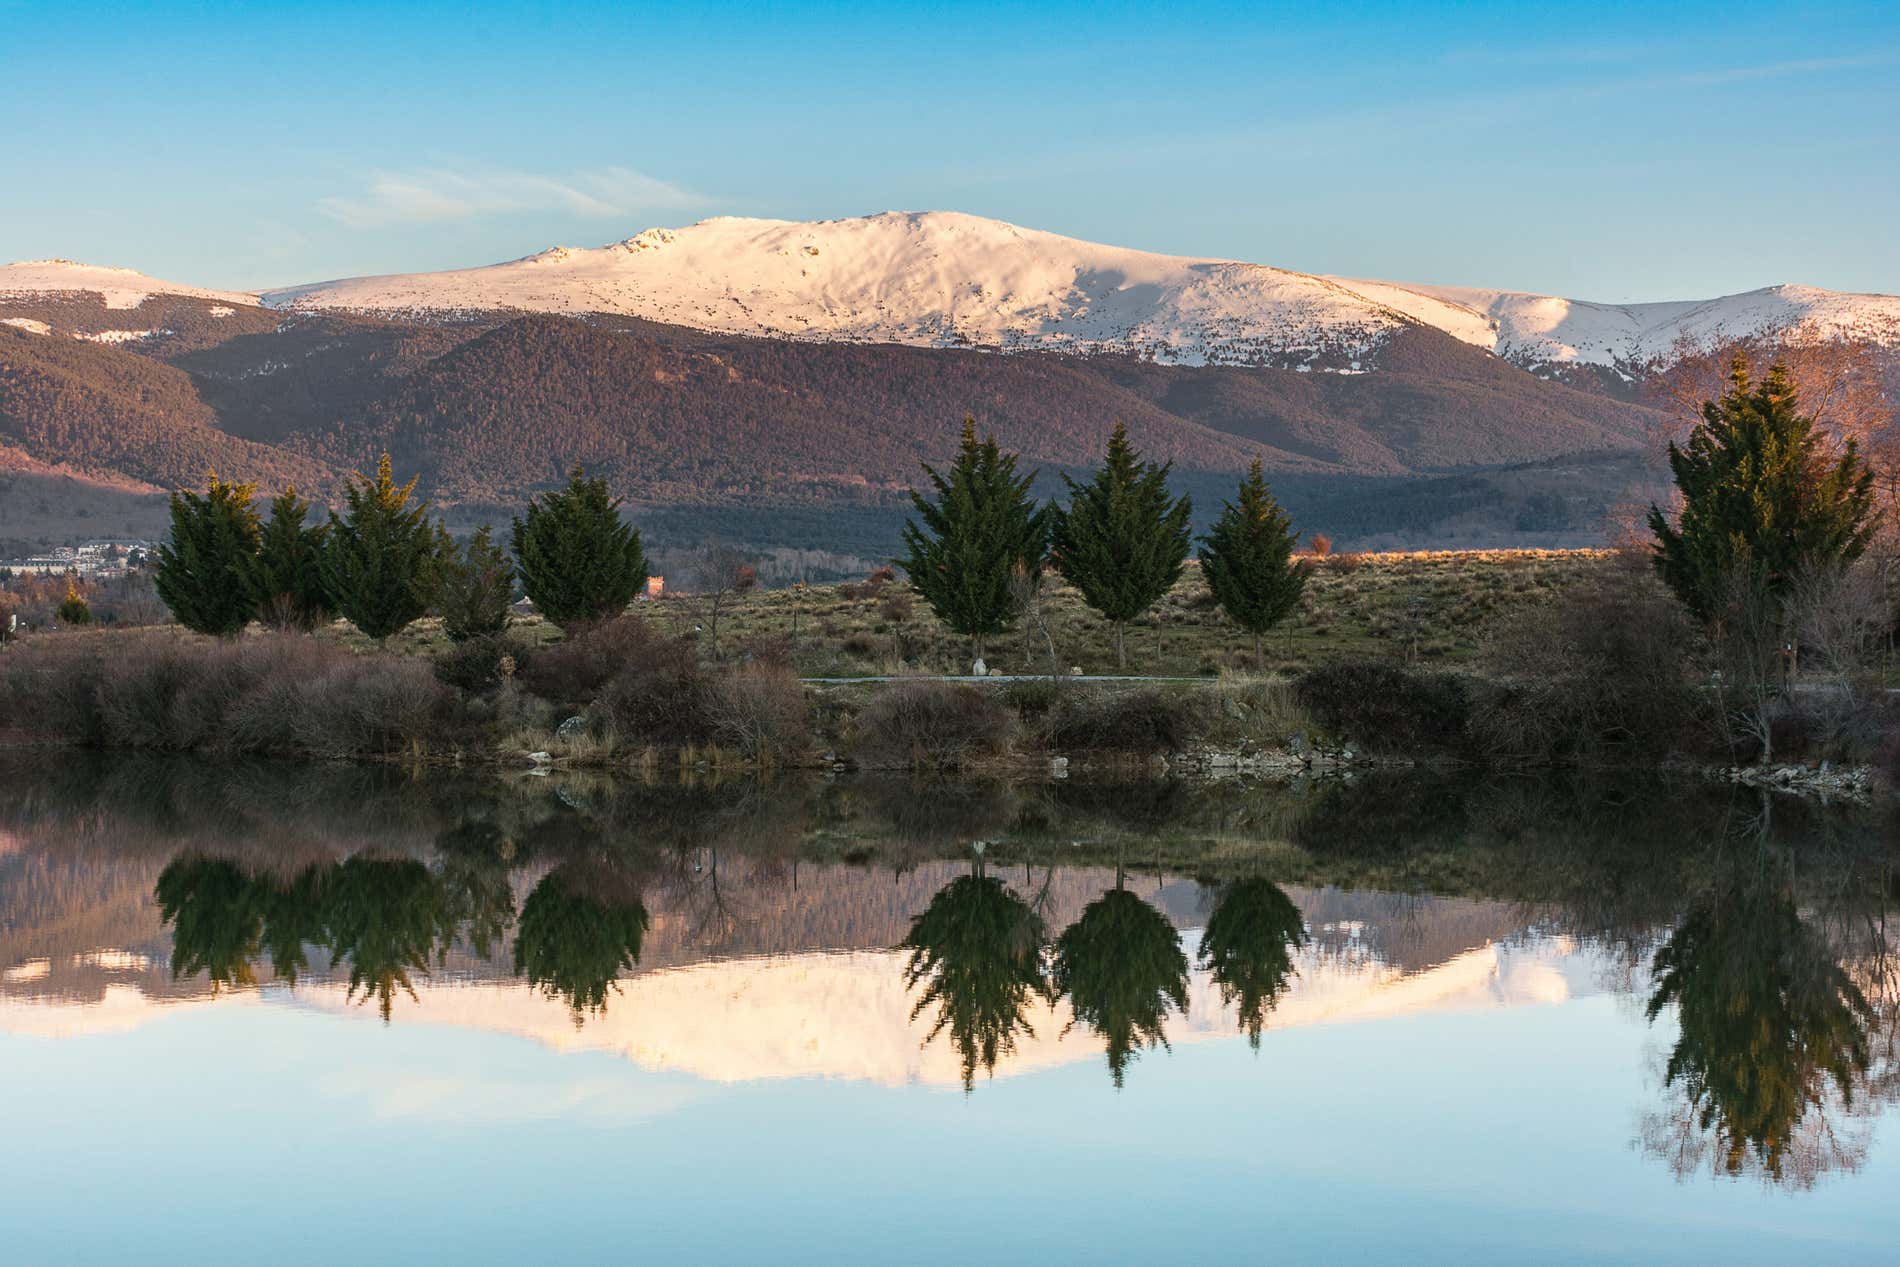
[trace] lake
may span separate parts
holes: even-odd
[[[0,763],[0,1251],[8,1263],[1295,1261],[1892,1261],[1900,1244],[1900,985],[1887,921],[1900,901],[1892,812],[1664,780],[1452,776],[1406,770],[1317,783],[828,779],[629,781],[13,755]]]

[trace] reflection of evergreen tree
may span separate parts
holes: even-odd
[[[1118,886],[1091,904],[1056,940],[1052,979],[1055,992],[1070,998],[1075,1019],[1100,1033],[1105,1040],[1109,1067],[1115,1086],[1121,1087],[1126,1066],[1137,1045],[1167,1044],[1162,1026],[1171,1007],[1186,1011],[1188,965],[1177,932],[1162,913],[1136,895]]]
[[[1804,1116],[1824,1112],[1829,1082],[1850,1107],[1856,1077],[1868,1070],[1871,1007],[1816,932],[1801,920],[1790,897],[1769,884],[1730,884],[1692,908],[1654,959],[1655,988],[1647,1009],[1652,1020],[1670,1003],[1677,1006],[1680,1034],[1666,1066],[1666,1084],[1680,1087],[1697,1128],[1708,1137],[1717,1171],[1737,1175],[1756,1165],[1771,1180],[1780,1181]]]
[[[1219,986],[1224,1004],[1238,1004],[1239,1020],[1257,1051],[1266,1017],[1273,1009],[1293,972],[1292,952],[1307,940],[1302,914],[1285,892],[1266,878],[1254,877],[1237,881],[1223,890],[1203,933],[1198,956]]]
[[[164,922],[173,926],[172,974],[176,977],[206,973],[214,992],[220,988],[255,985],[254,963],[259,951],[263,923],[251,880],[234,864],[226,860],[187,856],[173,861],[161,872],[154,890]]]
[[[338,866],[328,886],[326,907],[330,949],[335,963],[349,962],[349,995],[362,990],[366,999],[374,995],[385,1022],[391,1015],[394,993],[398,987],[415,999],[411,973],[427,975],[431,958],[446,953],[455,936],[455,923],[438,876],[422,863],[412,859],[383,859],[355,856]]]
[[[962,1080],[967,1093],[972,1087],[977,1064],[992,1074],[999,1056],[1013,1051],[1018,1033],[1034,1036],[1025,1014],[1032,996],[1049,994],[1043,955],[1045,922],[998,880],[978,873],[956,878],[938,892],[916,920],[901,947],[911,951],[906,973],[907,988],[928,981],[912,1010],[912,1020],[934,1005],[938,1018],[926,1042],[947,1031],[961,1059]]]
[[[253,881],[257,903],[263,914],[263,947],[271,958],[274,976],[295,986],[299,973],[307,968],[306,944],[323,944],[327,941],[325,883],[330,868],[311,867],[302,872],[287,886],[280,887],[263,880]]]
[[[523,855],[515,841],[491,822],[466,820],[437,837],[448,920],[462,929],[462,938],[473,953],[486,960],[506,932],[515,916],[510,870],[521,863]]]
[[[514,971],[550,997],[565,999],[578,1021],[587,1013],[604,1014],[608,993],[621,973],[637,966],[650,917],[636,892],[627,892],[610,902],[582,888],[577,876],[559,867],[543,878],[523,903],[514,948]]]

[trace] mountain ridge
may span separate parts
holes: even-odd
[[[1669,362],[1682,342],[1704,344],[1794,327],[1900,349],[1900,297],[1786,283],[1712,298],[1616,304],[1504,289],[1320,275],[1240,260],[1167,254],[1095,243],[956,211],[891,212],[806,222],[720,215],[679,228],[656,227],[594,249],[557,246],[502,263],[442,271],[343,278],[251,292],[213,291],[155,280],[130,271],[53,260],[0,266],[0,297],[39,291],[98,291],[115,310],[141,294],[182,294],[285,310],[372,313],[409,319],[444,319],[499,312],[607,313],[719,333],[805,340],[1129,356],[1164,364],[1236,364],[1344,374],[1377,371],[1379,350],[1407,323],[1427,325],[1534,372],[1589,366],[1631,377]]]

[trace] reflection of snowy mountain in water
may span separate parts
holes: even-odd
[[[916,996],[904,983],[905,953],[892,949],[936,891],[965,868],[934,862],[897,877],[851,867],[805,867],[797,881],[769,885],[734,866],[718,918],[708,917],[701,894],[657,890],[648,900],[654,917],[641,968],[620,978],[605,1013],[577,1025],[567,1005],[531,990],[511,976],[507,946],[487,961],[458,954],[396,1005],[395,1023],[464,1027],[522,1035],[563,1051],[615,1051],[641,1067],[724,1081],[811,1076],[950,1086],[959,1082],[958,1055],[944,1036],[926,1043],[933,1017],[911,1018]],[[1559,1002],[1589,989],[1600,974],[1596,957],[1562,938],[1524,934],[1522,910],[1505,903],[1290,888],[1313,937],[1295,959],[1297,975],[1267,1021],[1269,1030],[1403,1015]],[[0,978],[0,1030],[65,1038],[128,1030],[182,1008],[293,1005],[375,1019],[316,955],[303,984],[211,993],[201,979],[171,979],[168,940],[153,911],[148,933],[131,948],[66,947],[9,962]],[[1034,1002],[1026,1016],[1031,1030],[997,1066],[998,1077],[1101,1056],[1100,1040],[1084,1027],[1071,1028],[1068,1004]],[[1114,882],[1110,872],[1078,869],[1011,877],[1023,896],[1039,897],[1051,931],[1059,931]],[[1238,1035],[1237,1018],[1205,971],[1191,973],[1188,1010],[1167,1023],[1169,1042],[1186,1043]],[[1132,880],[1128,885],[1184,930],[1183,947],[1194,958],[1206,895],[1193,883]],[[30,938],[16,925],[3,944],[22,950]]]

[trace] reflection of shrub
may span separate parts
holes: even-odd
[[[1184,695],[1157,687],[1123,691],[1069,691],[1056,711],[1049,732],[1049,743],[1058,750],[1101,750],[1146,753],[1181,750],[1192,744],[1199,730],[1197,709]]]
[[[1297,680],[1296,693],[1300,704],[1327,730],[1364,745],[1387,749],[1461,746],[1470,706],[1464,683],[1451,675],[1416,673],[1383,661],[1338,661],[1310,669]]]
[[[966,685],[922,681],[895,684],[876,695],[856,721],[859,752],[873,764],[941,766],[958,765],[973,757],[1003,750],[1011,732],[1011,717],[1002,703],[984,690]]]

